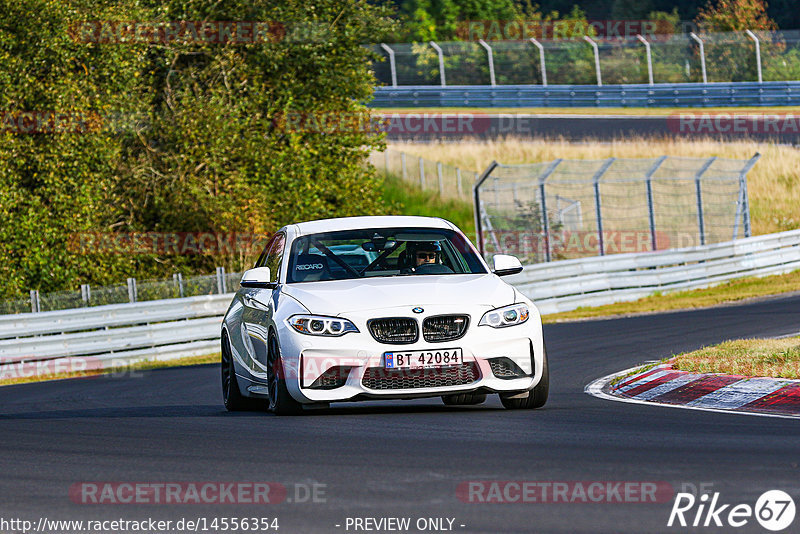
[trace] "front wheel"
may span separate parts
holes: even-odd
[[[250,410],[256,408],[256,403],[253,399],[243,396],[238,387],[230,344],[226,333],[223,333],[221,340],[221,376],[223,399],[225,407],[228,411],[237,411]]]
[[[543,360],[543,367],[542,376],[539,382],[529,393],[527,397],[523,398],[510,398],[504,397],[501,393],[500,399],[504,407],[508,409],[535,409],[544,406],[548,398],[549,392],[549,373],[546,349]]]
[[[273,332],[269,337],[267,375],[268,383],[269,405],[270,410],[277,415],[295,415],[302,412],[302,406],[289,393],[287,389],[282,358],[280,352],[280,346],[276,336]]]

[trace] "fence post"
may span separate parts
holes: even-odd
[[[225,268],[223,267],[216,267],[216,273],[218,294],[225,294],[226,292]]]
[[[177,285],[178,287],[179,298],[184,298],[184,288],[182,274],[180,273],[174,273],[173,275],[173,279]]]
[[[705,60],[704,48],[704,44],[702,40],[694,32],[690,32],[690,37],[698,43],[700,52],[701,60],[701,68],[703,83],[707,83],[706,65]]]
[[[389,57],[391,75],[392,87],[397,87],[397,79],[396,70],[395,55],[393,50],[387,45],[381,42],[380,45],[387,53]]]
[[[746,34],[754,40],[755,46],[756,57],[757,71],[758,82],[763,83],[762,76],[761,58],[760,51],[760,42],[758,38],[751,30],[747,29]]]
[[[638,40],[644,44],[646,49],[646,55],[648,70],[648,75],[649,85],[654,85],[653,71],[652,64],[652,60],[650,44],[642,35],[638,34],[636,36]]]
[[[438,57],[440,76],[441,86],[444,87],[446,86],[445,70],[444,63],[443,52],[440,46],[433,41],[430,41],[429,44],[437,51]]]
[[[604,250],[603,225],[602,221],[601,200],[599,185],[599,181],[602,176],[616,159],[612,157],[605,161],[599,170],[598,170],[593,177],[595,199],[596,219],[598,231],[599,255],[605,255]]]
[[[496,84],[495,72],[493,58],[493,54],[492,49],[483,39],[479,39],[479,43],[487,52],[488,63],[489,67],[490,81],[491,86],[495,86]]]
[[[734,223],[733,240],[737,239],[738,235],[738,228],[740,215],[743,217],[744,236],[749,238],[751,233],[750,224],[749,202],[747,190],[747,181],[746,176],[749,171],[753,167],[760,157],[760,153],[755,153],[753,157],[745,164],[740,173],[739,178],[739,196]]]
[[[443,196],[444,192],[443,175],[443,167],[441,162],[437,161],[437,172],[438,178],[439,192],[440,196]]]
[[[540,67],[542,78],[542,86],[547,86],[547,82],[545,60],[545,54],[543,45],[539,41],[534,38],[530,38],[530,42],[531,42],[538,48],[540,57]]]
[[[480,176],[476,175],[476,180],[473,186],[473,205],[477,243],[479,252],[483,258],[485,250],[483,240],[483,235],[481,223],[480,208],[480,195],[479,191],[480,187],[498,165],[497,161],[492,161],[488,167],[483,172]]]
[[[80,288],[81,290],[81,297],[86,306],[89,306],[90,302],[90,286],[87,284],[81,284]]]
[[[130,303],[134,303],[137,302],[137,294],[136,279],[131,277],[127,278],[127,285],[129,300]]]
[[[463,196],[462,183],[462,179],[461,170],[460,168],[456,168],[457,185],[457,189],[458,195],[459,197]]]
[[[384,151],[384,174],[387,175],[389,174],[389,154],[388,149]]]
[[[547,214],[547,210],[545,186],[545,182],[563,160],[560,158],[553,161],[545,170],[538,180],[540,191],[542,218],[543,229],[545,236],[545,255],[547,263],[551,261],[551,240],[549,222]]]
[[[401,159],[401,176],[404,181],[407,180],[408,176],[406,159],[406,155],[405,151],[400,153]]]
[[[652,251],[657,251],[657,242],[654,212],[654,205],[652,189],[652,177],[658,169],[667,158],[667,156],[661,156],[651,168],[647,172],[645,176],[646,180],[647,199],[648,205],[649,221],[651,237],[651,247]]]
[[[710,158],[709,158],[695,175],[696,195],[696,199],[698,218],[698,226],[700,237],[700,244],[705,246],[705,234],[704,219],[702,198],[701,177],[713,163],[718,158],[715,156]]]
[[[425,187],[425,178],[424,163],[424,159],[421,157],[419,157],[419,163],[420,183],[421,187],[424,191]]]
[[[31,310],[32,313],[36,313],[40,312],[41,308],[41,304],[38,290],[30,290],[30,294]]]
[[[602,86],[602,82],[600,66],[599,57],[599,49],[597,43],[593,39],[588,36],[583,36],[583,39],[589,43],[593,47],[595,63],[596,77],[598,86]]]

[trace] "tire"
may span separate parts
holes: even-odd
[[[267,373],[269,400],[269,410],[278,415],[296,415],[302,413],[302,405],[292,398],[288,391],[285,378],[282,358],[280,354],[280,347],[276,335],[272,332],[269,337],[268,350]]]
[[[548,398],[549,390],[549,370],[547,354],[545,349],[543,364],[543,370],[541,378],[539,382],[529,393],[527,397],[523,398],[510,398],[504,397],[501,393],[500,399],[504,407],[508,409],[535,409],[544,406]]]
[[[221,340],[221,376],[223,400],[225,407],[228,411],[243,411],[256,409],[258,404],[256,400],[242,395],[239,389],[235,374],[235,369],[229,341],[227,334],[223,332]]]
[[[447,395],[441,397],[444,404],[448,406],[471,405],[477,405],[485,402],[487,395],[484,393],[465,393],[461,394]]]

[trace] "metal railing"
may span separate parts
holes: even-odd
[[[442,87],[464,85],[579,85],[730,82],[796,81],[800,67],[800,31],[747,31],[741,32],[703,33],[685,33],[661,35],[632,35],[624,38],[604,39],[585,36],[581,39],[538,40],[534,38],[510,41],[472,41],[382,44],[369,46],[382,61],[373,62],[373,68],[380,85],[391,87],[437,85]]]
[[[4,376],[24,376],[20,370],[27,364],[30,371],[67,369],[90,370],[125,364],[140,360],[169,359],[218,352],[221,319],[232,298],[232,294],[221,294],[63,310],[0,316],[0,373]],[[42,365],[42,362],[65,362],[72,361],[72,365]],[[76,357],[80,359],[81,366],[74,365]]]
[[[722,242],[751,235],[746,175],[760,156],[756,154],[748,161],[717,158],[684,158],[663,156],[650,159],[558,160],[524,165],[504,165],[493,162],[475,183],[473,200],[478,246],[484,256],[496,253],[517,254],[526,264],[626,252],[643,252]]]
[[[781,233],[746,238],[722,243],[657,252],[633,253],[560,261],[549,264],[527,265],[522,273],[509,277],[508,281],[534,301],[542,315],[572,310],[581,307],[590,307],[635,300],[649,296],[658,291],[665,292],[706,287],[741,277],[781,274],[800,269],[800,229]]]

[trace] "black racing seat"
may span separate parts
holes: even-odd
[[[292,278],[295,281],[300,282],[326,280],[330,278],[329,273],[328,258],[320,254],[299,254],[294,263],[294,270]]]

